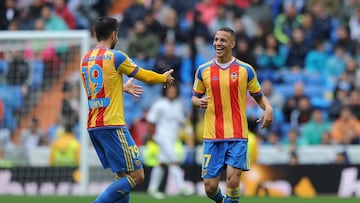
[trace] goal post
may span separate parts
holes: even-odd
[[[71,30],[67,31],[0,31],[0,59],[6,58],[6,53],[17,51],[22,51],[26,52],[28,47],[39,47],[44,42],[51,42],[55,48],[67,46],[72,47],[72,46],[76,47],[76,53],[65,53],[71,56],[69,57],[74,57],[74,55],[81,56],[85,54],[89,50],[91,42],[91,37],[88,30]],[[79,138],[81,145],[80,161],[79,165],[80,173],[80,194],[84,195],[88,194],[89,176],[88,152],[89,150],[89,139],[86,128],[87,103],[85,93],[82,87],[80,90],[80,103],[78,111],[79,111],[79,128],[78,126],[79,134]],[[13,133],[20,133],[23,127],[15,122],[11,122],[15,125],[9,125],[10,121],[7,120],[0,124],[0,129],[10,129],[11,137]],[[32,108],[36,108],[36,105],[31,105],[28,111],[20,114],[17,119],[20,120],[27,120],[23,117],[29,117]],[[4,93],[4,91],[1,95],[5,98],[0,98],[4,100],[8,99],[10,104],[14,101],[11,101],[13,92]],[[79,69],[80,59],[75,57],[73,64],[65,64],[71,66],[77,65],[74,69]],[[44,111],[61,111],[57,108],[50,107]],[[49,100],[48,103],[53,101],[49,99],[61,100],[61,98],[42,98]],[[56,120],[59,118],[52,118],[53,114],[49,114],[48,119],[51,120]],[[22,105],[27,102],[20,99],[21,106]],[[1,140],[0,143],[0,153],[5,146],[1,146]],[[5,105],[5,111],[11,108]],[[17,76],[21,72],[15,72],[14,75]],[[38,116],[35,111],[32,116]],[[20,163],[26,167],[27,163]],[[34,57],[34,55],[29,55],[29,57]],[[33,81],[38,79],[33,77]],[[22,89],[18,90],[21,94]],[[8,115],[11,117],[13,112]],[[9,70],[4,70],[8,72],[9,74]],[[44,108],[40,106],[39,109]],[[61,60],[56,62],[62,62]],[[46,90],[40,90],[45,92]],[[9,138],[10,142],[11,142],[11,138]],[[40,162],[44,160],[39,160]]]

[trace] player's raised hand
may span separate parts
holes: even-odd
[[[127,94],[131,94],[131,95],[136,97],[140,97],[143,92],[142,86],[134,84],[134,78],[130,78],[124,85],[123,87],[123,91],[129,93]]]
[[[273,119],[273,111],[271,110],[265,110],[263,114],[256,122],[261,122],[262,120],[261,129],[271,126]]]
[[[172,69],[169,70],[163,73],[166,77],[166,82],[164,83],[164,87],[170,86],[174,84],[175,80],[175,79],[171,74],[175,71]]]

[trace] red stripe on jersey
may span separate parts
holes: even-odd
[[[232,114],[233,128],[234,138],[243,138],[242,131],[242,122],[240,109],[239,96],[239,88],[238,90],[239,84],[239,70],[238,66],[234,65],[232,65],[229,72],[230,76],[229,77],[230,97]]]
[[[224,121],[222,105],[221,99],[220,84],[220,72],[219,74],[220,69],[217,66],[213,65],[210,70],[210,80],[212,93],[214,101],[215,119],[215,132],[216,138],[224,138]]]
[[[106,108],[107,107],[101,107],[99,108],[98,109],[98,113],[96,117],[96,126],[98,127],[103,126],[104,122],[104,115]],[[106,51],[106,49],[99,49],[99,51],[96,57],[96,61],[95,63],[99,65],[102,69],[103,67],[103,56]],[[104,98],[105,96],[105,89],[103,84],[102,88],[96,96],[96,98]]]
[[[88,65],[89,59],[88,61],[89,55],[90,57],[93,52],[92,50],[90,51],[83,57],[81,66],[84,67],[84,66],[88,66]],[[88,114],[88,119],[87,124],[88,128],[90,127],[92,118],[92,109],[89,109]],[[92,99],[91,98],[91,95],[88,95],[88,100]],[[85,80],[84,77],[83,80]],[[86,90],[86,87],[85,88]]]

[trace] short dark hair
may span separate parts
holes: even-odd
[[[109,17],[105,17],[99,17],[95,22],[93,28],[94,33],[96,37],[97,41],[101,41],[106,40],[110,37],[113,31],[118,31],[118,23],[116,19]]]
[[[232,38],[235,40],[235,36],[236,38],[234,30],[230,29],[232,28],[227,27],[223,27],[219,29],[218,30],[218,31],[222,31],[230,33]]]

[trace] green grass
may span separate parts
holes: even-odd
[[[360,202],[360,198],[339,198],[327,196],[326,197],[308,198],[299,198],[295,197],[283,198],[257,197],[244,197],[241,199],[241,203],[341,203],[356,203]],[[0,203],[91,203],[95,197],[63,196],[0,196]],[[157,200],[152,198],[144,193],[134,193],[131,197],[131,203],[156,203],[160,202],[167,203],[214,203],[206,197],[196,196],[185,197],[177,196],[169,196],[162,200]]]

